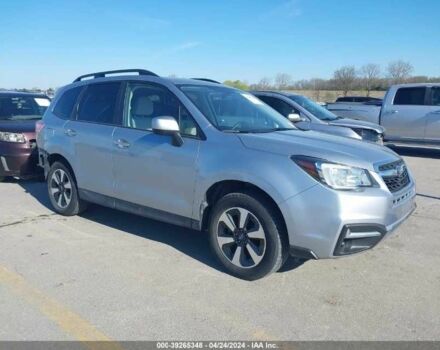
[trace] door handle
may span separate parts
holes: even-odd
[[[389,113],[394,114],[396,114],[400,111],[396,110],[393,110]]]
[[[436,111],[432,112],[435,114],[440,114],[440,110],[438,110]]]
[[[77,135],[76,131],[72,129],[66,129],[65,132],[66,135],[72,137]]]
[[[117,147],[122,149],[129,148],[131,146],[129,142],[123,139],[119,139],[116,141],[114,141],[114,143]]]

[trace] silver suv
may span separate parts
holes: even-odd
[[[243,279],[254,280],[278,270],[290,255],[308,259],[330,258],[356,253],[373,247],[408,217],[415,208],[415,184],[410,172],[401,158],[392,151],[382,146],[342,137],[297,129],[283,116],[249,93],[204,80],[162,78],[151,72],[143,70],[126,70],[90,74],[77,78],[73,83],[59,90],[52,104],[46,112],[37,137],[40,165],[44,167],[47,180],[49,197],[55,211],[63,215],[75,215],[86,209],[87,203],[91,202],[198,230],[207,230],[214,253],[230,273]]]

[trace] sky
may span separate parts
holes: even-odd
[[[290,74],[294,80],[314,78],[330,78],[335,70],[345,64],[359,67],[369,62],[381,64],[383,71],[390,61],[401,59],[411,62],[417,75],[440,76],[440,0],[212,0],[42,0],[5,1],[0,2],[0,88],[58,87],[69,83],[76,77],[85,73],[122,68],[145,68],[163,76],[174,75],[181,77],[206,77],[218,80],[239,79],[252,83],[264,77],[272,78],[279,72]]]

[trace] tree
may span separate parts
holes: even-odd
[[[392,84],[398,84],[403,83],[410,77],[413,70],[413,66],[408,62],[402,60],[398,60],[390,63],[389,64],[387,68],[388,76]]]
[[[367,96],[370,96],[370,92],[377,84],[379,80],[381,72],[381,68],[378,64],[370,63],[361,67],[361,71],[362,79],[363,86],[367,92]]]
[[[356,80],[356,70],[354,66],[344,66],[334,72],[334,80],[338,88],[339,89],[343,91],[344,96],[346,96],[348,92],[352,87],[354,83]]]
[[[285,73],[278,73],[275,78],[275,85],[277,89],[282,90],[287,89],[292,83],[292,78],[289,74]]]
[[[224,84],[238,89],[245,90],[249,90],[249,86],[246,81],[234,80],[235,81],[229,80],[227,80],[223,82]]]
[[[312,89],[315,93],[314,94],[314,98],[316,101],[320,101],[320,93],[325,87],[325,81],[324,79],[316,78],[312,78],[310,81],[312,88]]]
[[[272,85],[271,84],[271,79],[265,77],[261,79],[260,80],[255,86],[256,89],[261,90],[267,90],[271,89]]]

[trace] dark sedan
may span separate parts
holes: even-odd
[[[19,92],[0,91],[0,182],[9,177],[27,178],[37,176],[41,174],[41,170],[37,165],[38,157],[36,145],[36,122],[41,119],[43,114],[50,104],[50,99],[44,94],[25,93]]]

